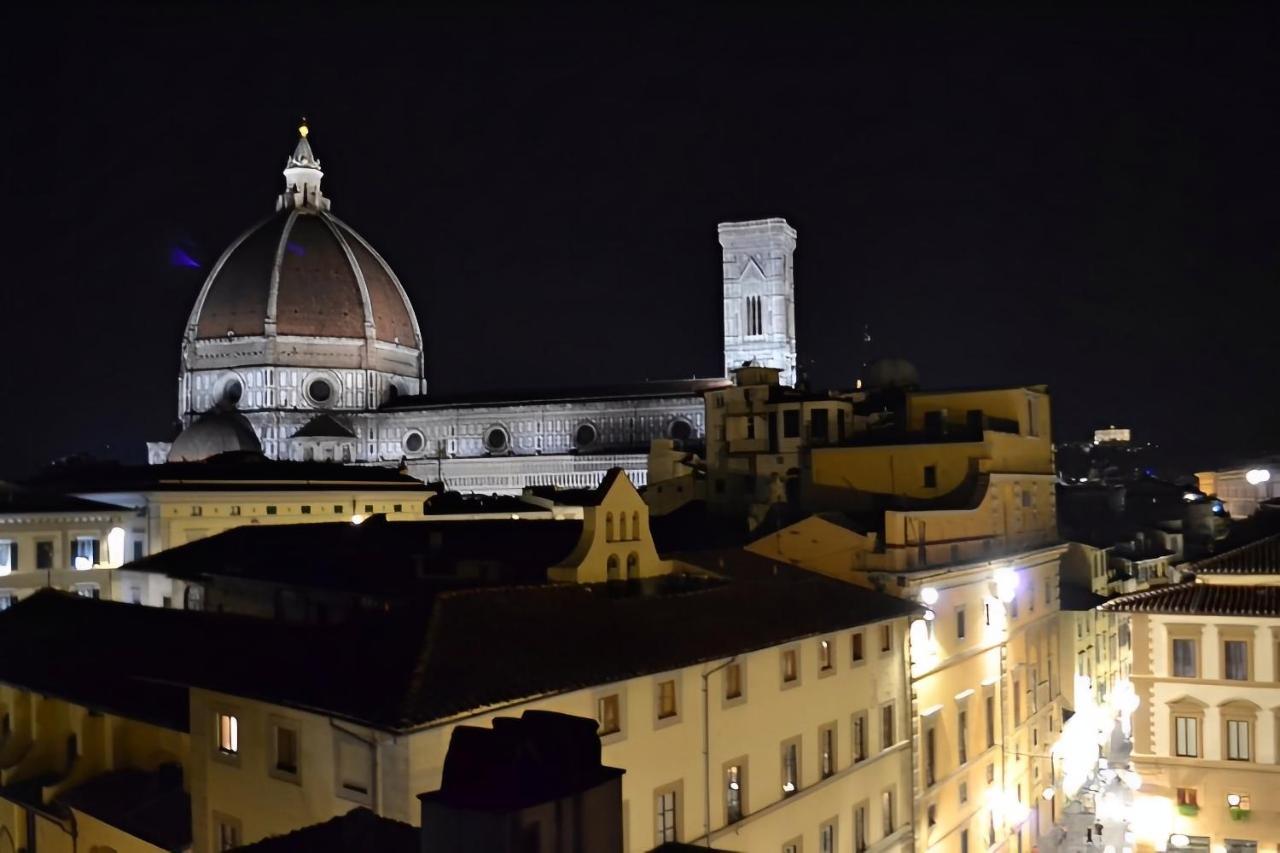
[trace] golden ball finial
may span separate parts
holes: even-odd
[[[298,129],[298,131],[301,137],[306,138],[309,132],[307,121],[304,116],[301,124]]]

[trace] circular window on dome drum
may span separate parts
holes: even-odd
[[[307,394],[313,402],[322,404],[328,402],[333,395],[333,389],[331,384],[326,379],[314,379],[307,387]]]
[[[586,448],[592,445],[597,441],[598,435],[596,427],[587,421],[578,426],[575,435],[575,445],[580,449]]]
[[[407,433],[403,441],[403,445],[405,450],[410,453],[418,453],[424,448],[424,438],[421,432],[414,430]]]
[[[676,419],[671,424],[669,428],[669,434],[672,439],[682,441],[687,440],[693,436],[693,427],[687,420],[681,419]]]
[[[491,453],[500,453],[506,451],[509,445],[509,439],[506,429],[500,426],[494,426],[489,429],[484,438],[484,445],[486,450]]]
[[[243,394],[243,386],[241,382],[238,378],[234,378],[224,384],[221,395],[222,401],[233,406],[239,402]]]

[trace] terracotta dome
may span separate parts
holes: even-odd
[[[201,417],[180,433],[171,446],[167,458],[169,462],[189,462],[202,461],[223,453],[244,451],[260,453],[262,449],[254,430],[245,418],[233,412],[211,412]]]
[[[269,335],[365,339],[368,323],[376,340],[412,347],[418,346],[412,307],[389,267],[361,236],[324,209],[284,209],[249,230],[233,243],[214,267],[193,317],[197,340]]]

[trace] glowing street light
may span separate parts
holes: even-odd
[[[1176,847],[1185,847],[1190,845],[1190,838],[1186,835],[1181,833],[1177,833],[1169,836],[1169,845]]]
[[[1271,477],[1271,472],[1267,469],[1251,469],[1245,473],[1245,478],[1248,483],[1252,485],[1258,485],[1269,481]]]
[[[1045,800],[1052,800],[1056,793],[1054,788],[1050,786],[1045,788],[1042,795]]]
[[[996,595],[1003,603],[1009,603],[1013,601],[1016,595],[1018,586],[1018,575],[1012,568],[1001,568],[996,571],[995,576]]]
[[[939,599],[939,594],[936,588],[932,587],[925,587],[921,590],[920,597],[923,604],[930,606],[936,604]]]
[[[351,523],[357,526],[361,524],[365,521],[365,516],[361,514],[357,513],[352,515],[351,519]]]

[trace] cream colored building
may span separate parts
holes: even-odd
[[[129,558],[125,549],[126,528],[132,521],[132,511],[124,507],[59,495],[50,495],[0,484],[0,611],[38,589],[49,587],[89,596],[111,596],[113,570]]]
[[[778,385],[773,371],[747,367],[735,372],[735,387],[707,392],[707,502],[723,511],[744,509],[757,534],[748,550],[856,585],[919,602],[933,618],[914,621],[909,635],[915,848],[968,852],[984,848],[1028,851],[1056,820],[1056,802],[1042,795],[1057,784],[1051,753],[1061,729],[1058,567],[1065,548],[1058,543],[1048,394],[1039,386],[945,392],[918,391],[913,369],[899,365],[872,370],[869,387],[849,393],[803,393]],[[673,502],[661,483],[649,484],[665,508]]]
[[[1221,501],[1231,518],[1238,519],[1248,518],[1254,514],[1262,503],[1280,496],[1280,459],[1264,459],[1246,466],[1196,474],[1200,490],[1206,494],[1214,495]]]
[[[357,516],[384,514],[391,520],[415,520],[425,518],[424,506],[434,493],[418,480],[390,469],[323,463],[276,462],[260,459],[74,469],[42,479],[38,484],[43,488],[122,507],[122,555],[116,566],[240,526],[348,521]],[[181,590],[176,591],[160,576],[124,570],[111,575],[114,588],[102,584],[102,596],[152,606],[181,606]]]
[[[1280,833],[1280,581],[1280,541],[1275,536],[1191,565],[1196,580],[1121,596],[1102,609],[1131,616],[1135,666],[1131,676],[1140,702],[1133,719],[1134,761],[1143,781],[1135,829],[1140,843],[1173,849],[1200,844],[1217,853],[1276,849]]]

